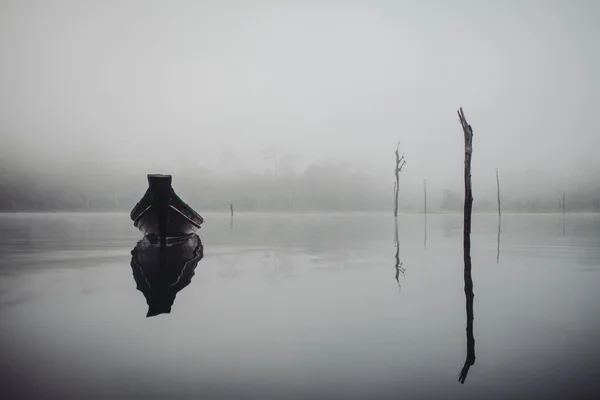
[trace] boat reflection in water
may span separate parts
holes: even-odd
[[[195,234],[170,242],[165,246],[147,237],[139,241],[132,251],[131,265],[134,278],[136,282],[137,290],[141,291],[146,299],[149,308],[146,316],[150,317],[166,313],[170,313],[177,293],[190,284],[198,263],[203,257],[203,246],[199,237]]]

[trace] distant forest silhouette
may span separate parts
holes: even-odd
[[[302,172],[282,168],[276,173],[270,171],[221,174],[217,171],[202,169],[173,172],[173,185],[178,194],[196,210],[229,212],[229,204],[233,204],[236,211],[308,212],[347,211],[393,211],[393,200],[392,169],[389,176],[377,177],[349,163],[339,162],[321,162],[312,164]],[[129,212],[145,192],[147,185],[145,174],[128,172],[101,172],[90,170],[74,170],[69,173],[60,173],[48,171],[0,168],[0,211],[6,212],[25,211],[60,211],[77,212],[81,211],[102,212],[108,211]],[[537,196],[533,193],[525,193],[521,196],[502,196],[502,210],[509,212],[559,212],[562,191],[556,189],[556,193]],[[600,211],[600,184],[595,180],[579,185],[582,189],[575,191],[568,191],[566,195],[567,212]],[[462,212],[462,190],[453,188],[428,193],[428,212]],[[423,203],[422,192],[404,187],[401,181],[399,208],[401,212],[422,212]],[[491,193],[474,197],[474,212],[496,212],[497,206],[495,196]]]

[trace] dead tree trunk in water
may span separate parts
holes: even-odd
[[[423,182],[424,194],[424,213],[426,216],[427,212],[427,191],[426,184],[426,180],[425,178]]]
[[[398,142],[397,147],[395,151],[396,166],[395,167],[395,191],[394,216],[397,217],[398,211],[399,184],[399,174],[402,170],[402,168],[406,162],[405,162],[403,153],[401,157],[399,153],[399,148],[400,142]]]
[[[468,261],[470,267],[470,252],[466,252],[467,246],[470,251],[471,219],[473,198],[472,196],[471,175],[472,140],[473,136],[472,127],[467,122],[461,107],[458,112],[459,118],[463,129],[465,141],[465,159],[464,176],[465,190],[464,213],[464,234],[463,238],[465,253],[465,267]]]
[[[501,206],[500,193],[499,182],[499,178],[498,169],[496,168],[497,187],[497,194],[498,208],[498,212],[500,218],[501,216]]]
[[[500,245],[501,223],[501,207],[500,196],[499,179],[498,170],[496,167],[497,188],[498,211],[499,216],[498,223],[498,227],[497,248],[497,263],[499,263]]]
[[[473,311],[473,303],[474,297],[471,270],[470,241],[471,225],[472,203],[473,202],[471,180],[471,169],[472,147],[473,132],[472,128],[468,123],[461,107],[458,111],[459,119],[463,130],[465,142],[465,155],[464,178],[465,188],[463,245],[464,255],[464,288],[466,300],[466,304],[467,324],[466,328],[467,340],[467,357],[459,377],[459,382],[464,383],[470,368],[475,362],[475,342],[473,332],[473,322],[474,318]]]
[[[118,189],[118,185],[115,184],[114,201],[115,208],[115,212],[118,212],[119,210],[119,202]]]
[[[426,184],[426,180],[425,178],[423,182],[424,190],[424,247],[426,250],[427,238],[427,193]]]

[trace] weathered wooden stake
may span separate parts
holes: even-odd
[[[498,222],[498,226],[497,247],[497,263],[499,263],[500,245],[501,223],[501,205],[500,196],[499,177],[498,170],[496,167],[497,188],[498,211],[499,217]]]
[[[500,193],[499,180],[498,169],[496,168],[497,187],[497,194],[498,208],[498,212],[500,218],[501,216],[501,206]]]
[[[401,157],[399,153],[399,148],[400,142],[398,142],[397,147],[395,151],[396,166],[395,167],[395,195],[394,212],[394,216],[397,217],[398,211],[398,207],[399,185],[399,174],[402,170],[402,168],[406,162],[404,159],[404,153]]]
[[[467,324],[466,328],[467,338],[467,357],[459,377],[459,382],[464,383],[470,368],[475,362],[475,341],[473,333],[473,302],[474,298],[473,287],[473,282],[471,274],[470,240],[471,226],[472,202],[473,202],[471,180],[471,169],[472,147],[473,132],[472,128],[468,123],[461,107],[458,111],[459,119],[463,130],[465,142],[465,159],[464,176],[465,190],[464,213],[463,249],[464,253],[464,288],[466,300],[466,304]]]
[[[427,212],[427,192],[426,183],[426,179],[423,180],[424,196],[424,213],[426,216]]]
[[[424,190],[424,247],[426,250],[427,238],[427,195],[426,180],[425,178],[423,182]]]
[[[234,214],[233,207],[232,203],[230,203],[230,212],[232,218]]]
[[[114,198],[115,208],[115,212],[118,212],[119,210],[119,204],[118,191],[118,187],[119,186],[115,185],[115,191],[114,195],[115,199]]]

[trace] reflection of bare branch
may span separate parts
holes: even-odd
[[[398,255],[398,253],[397,252],[396,259],[396,271],[395,278],[398,284],[399,288],[399,290],[401,289],[401,285],[399,281],[399,276],[401,272],[404,278],[405,274],[405,270],[403,267],[403,262],[399,262]]]
[[[394,240],[396,249],[395,256],[395,269],[396,271],[395,276],[395,280],[397,281],[400,291],[401,287],[399,280],[399,276],[401,272],[404,277],[405,273],[405,268],[403,268],[403,262],[400,261],[399,254],[399,246],[398,225],[398,221],[396,216],[395,219],[395,223]]]
[[[501,220],[499,217],[498,223],[498,227],[497,244],[497,265],[499,262],[500,248],[500,244],[501,226]]]
[[[468,279],[465,282],[466,305],[467,315],[467,325],[466,329],[467,337],[467,356],[459,377],[459,382],[463,385],[465,381],[470,368],[475,362],[475,341],[473,331],[473,323],[474,319],[473,312],[473,301],[474,297],[472,283],[472,279],[471,282],[470,287],[468,287]],[[470,271],[469,276],[470,278]]]

